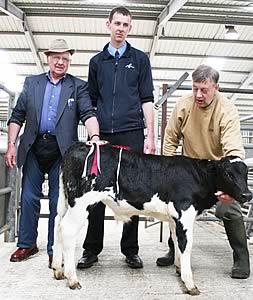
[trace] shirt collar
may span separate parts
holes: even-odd
[[[46,76],[50,82],[52,82],[51,78],[50,69],[46,74]],[[56,85],[60,82],[66,77],[66,72],[61,79],[56,83]]]
[[[111,44],[112,43],[109,43],[108,47],[108,51],[114,58],[115,56],[115,52],[118,51],[119,53],[119,57],[121,57],[124,53],[127,47],[126,41],[121,47],[117,49],[118,48],[114,48]]]

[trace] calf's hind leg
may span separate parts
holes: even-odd
[[[67,200],[65,196],[62,181],[63,183],[62,175],[61,173],[60,178],[60,182],[59,197],[57,207],[57,215],[55,218],[54,237],[53,254],[53,258],[52,267],[54,271],[54,277],[57,279],[62,279],[64,278],[64,274],[62,269],[63,257],[62,239],[61,224],[62,219],[64,216],[67,210],[68,204],[67,205]]]
[[[52,267],[54,271],[54,276],[57,280],[62,279],[64,279],[64,273],[62,269],[63,255],[62,239],[61,224],[61,219],[60,215],[57,215],[55,219],[54,237],[53,254],[53,260]]]

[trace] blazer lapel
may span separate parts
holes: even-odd
[[[68,100],[71,96],[72,93],[74,89],[73,87],[73,83],[69,75],[67,74],[64,80],[63,80],[61,92],[59,101],[57,110],[56,123],[57,124],[67,104]]]
[[[42,77],[38,77],[37,83],[34,87],[34,91],[35,95],[34,99],[35,103],[36,110],[36,114],[38,125],[40,122],[40,120],[42,108],[45,91],[47,82],[46,74],[45,73],[40,76]]]

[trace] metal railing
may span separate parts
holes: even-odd
[[[0,181],[0,234],[4,232],[4,242],[12,242],[15,240],[16,216],[17,198],[18,200],[17,185],[18,181],[17,178],[17,169],[15,168],[11,169],[7,169],[5,165],[4,157],[4,153],[0,150],[0,168],[2,171],[2,175]]]
[[[17,190],[20,188],[16,185],[20,182],[17,179],[17,168],[7,169],[5,163],[4,159],[5,149],[0,149],[0,168],[1,172],[0,183],[0,234],[4,232],[4,241],[9,242],[13,242],[15,239],[16,211],[18,195]],[[7,119],[10,115],[11,109],[14,105],[15,101],[15,93],[11,91],[7,88],[4,85],[0,84],[0,90],[2,90],[9,95],[8,108],[8,113]],[[7,120],[1,120],[0,125],[0,134],[4,132],[5,134],[7,131]]]

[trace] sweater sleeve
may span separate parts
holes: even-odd
[[[170,156],[171,156],[175,155],[179,144],[179,142],[182,136],[181,131],[181,126],[183,118],[183,111],[180,112],[180,110],[178,106],[178,104],[177,103],[173,110],[170,118],[167,124],[165,131],[163,147],[163,155]]]
[[[239,115],[235,105],[231,105],[231,103],[228,103],[225,107],[225,109],[221,123],[221,142],[224,154],[224,156],[234,155],[238,156],[242,159],[246,158],[245,157],[245,151],[243,145],[240,129],[240,126]]]

